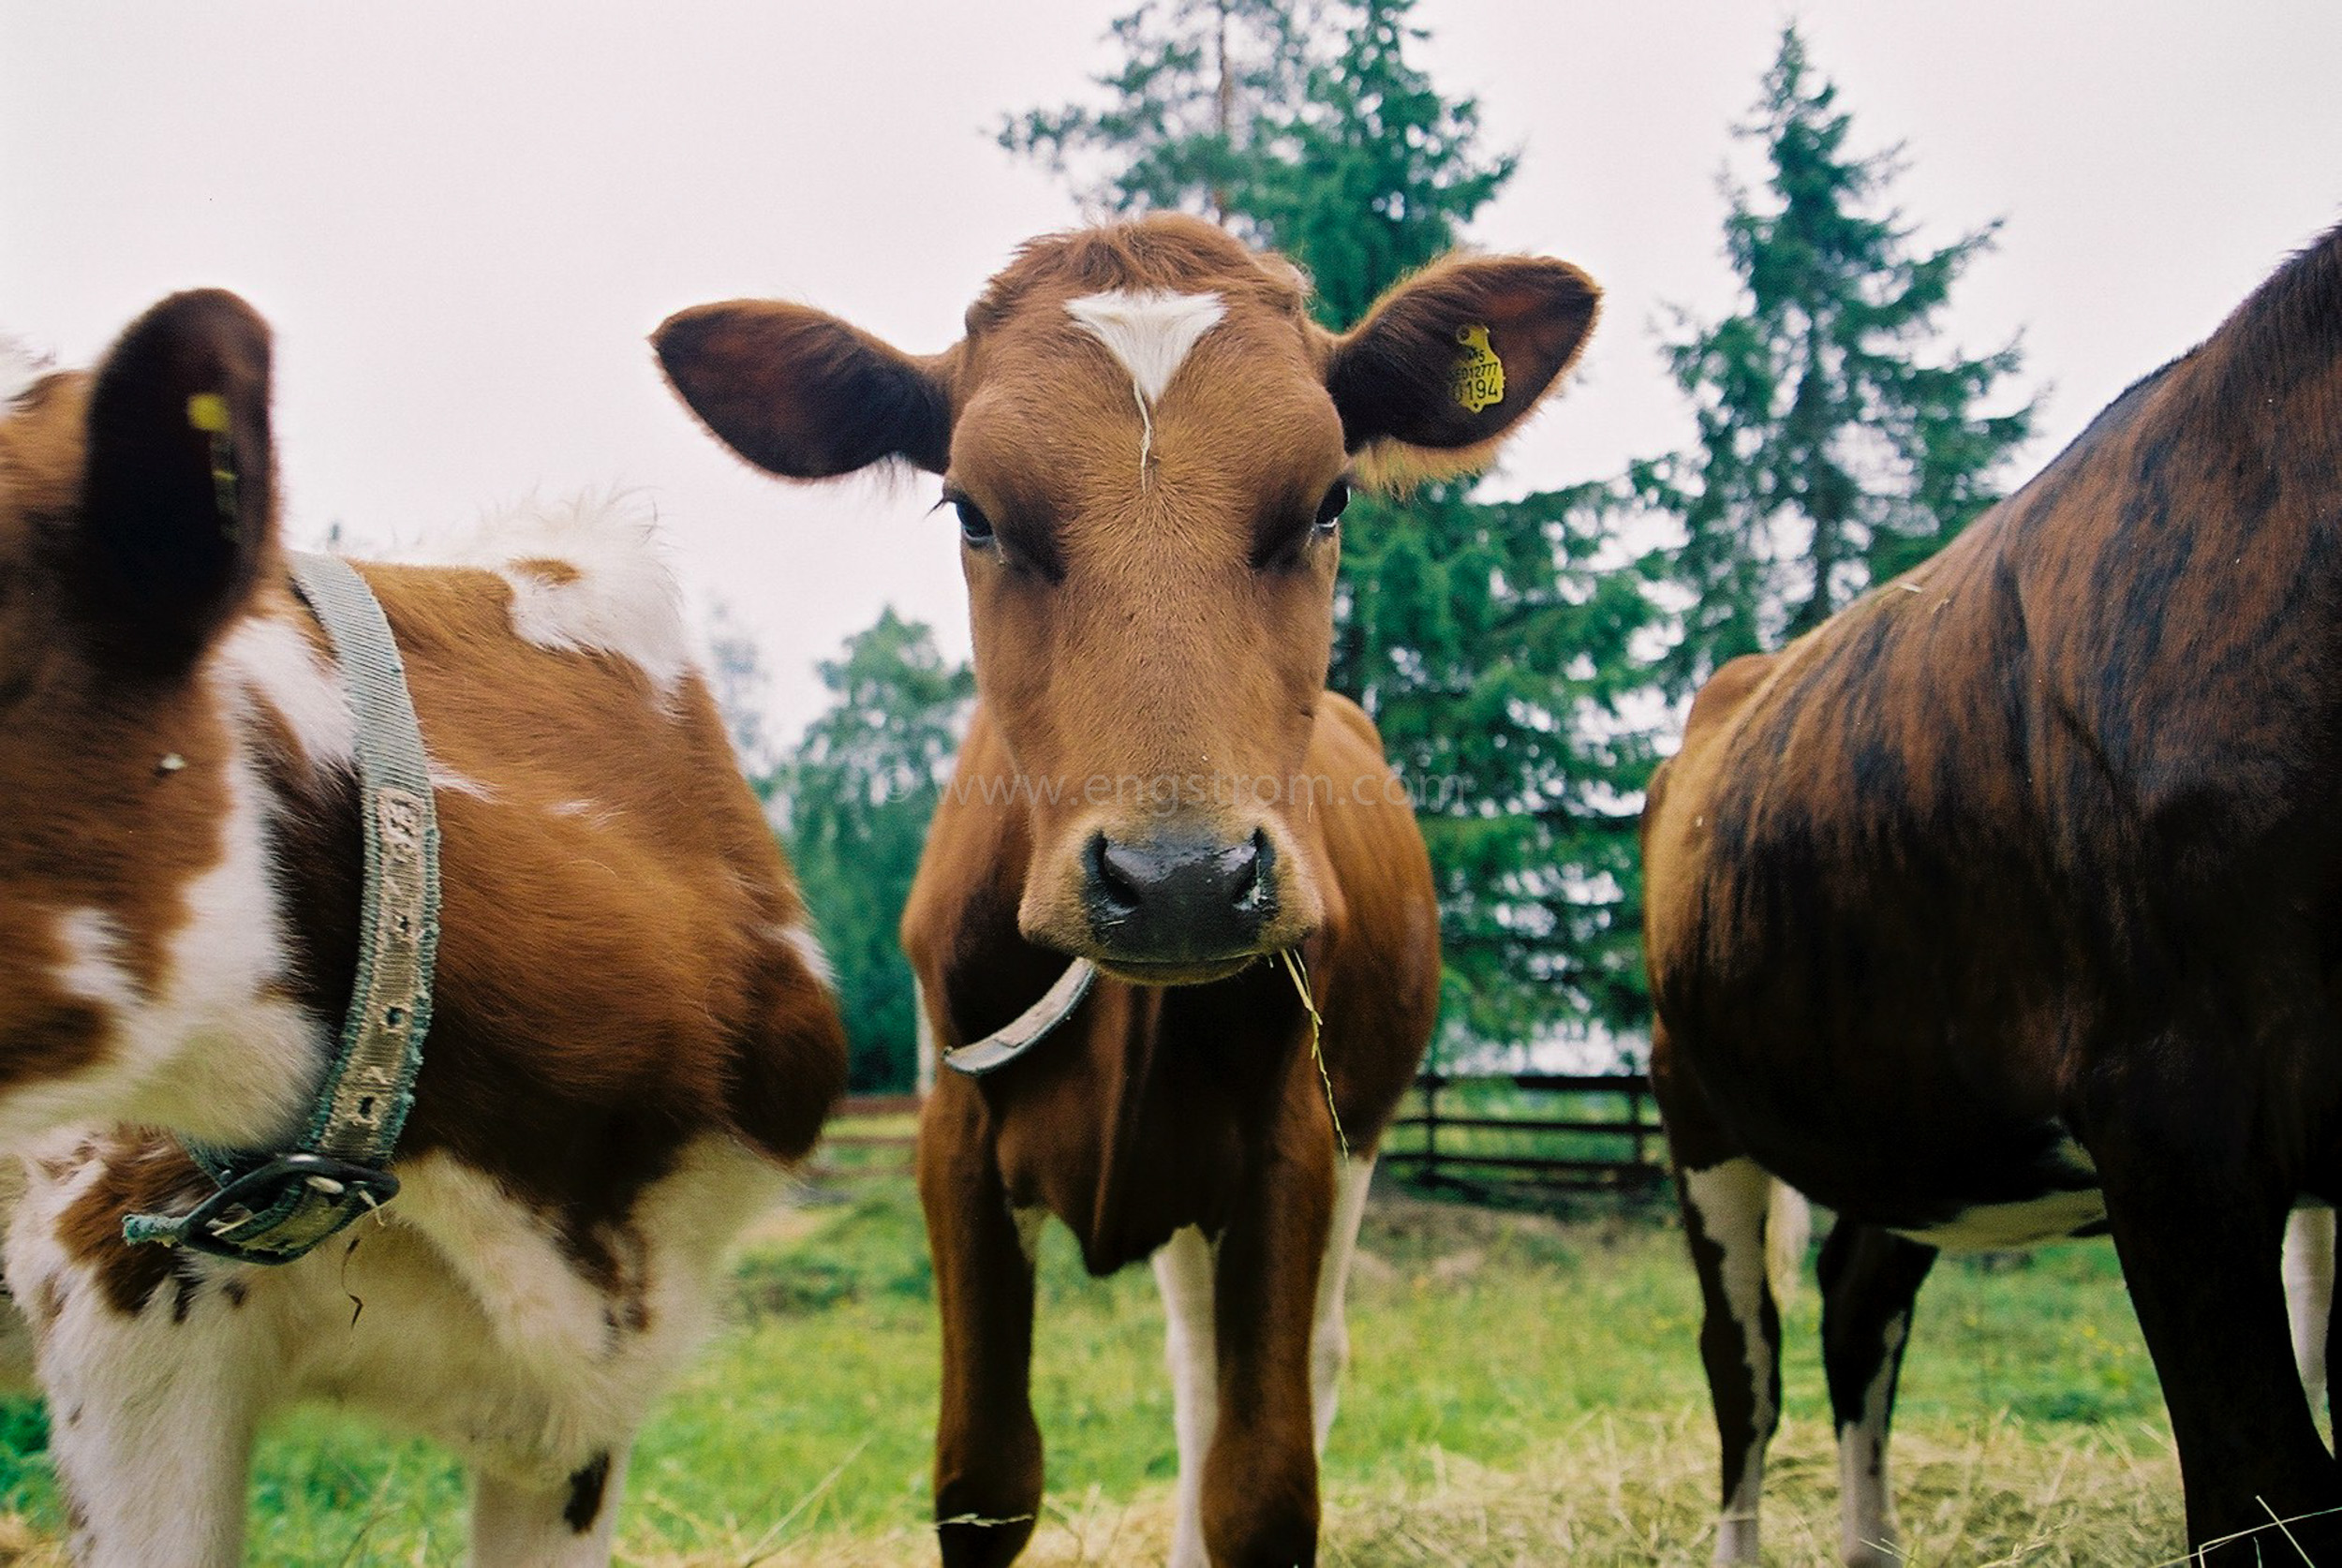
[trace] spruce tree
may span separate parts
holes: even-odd
[[[907,1092],[915,1081],[916,993],[896,933],[973,688],[972,673],[940,657],[926,625],[899,619],[890,607],[872,627],[848,639],[841,657],[819,666],[834,703],[809,728],[774,777],[773,798],[794,870],[835,972],[837,993],[849,1037],[849,1087],[852,1092]]]
[[[1850,121],[1793,24],[1786,29],[1752,120],[1736,134],[1761,143],[1769,172],[1761,200],[1728,181],[1725,250],[1742,286],[1739,309],[1711,325],[1682,318],[1682,334],[1665,347],[1670,371],[1694,406],[1698,435],[1693,451],[1633,466],[1624,490],[1642,505],[1680,520],[1683,538],[1660,562],[1665,576],[1691,596],[1680,640],[1664,662],[1668,689],[1687,693],[1721,662],[1809,630],[1865,588],[1929,557],[1996,497],[1995,477],[2032,429],[2032,404],[1995,415],[1979,411],[2020,362],[2017,344],[1977,358],[1935,351],[1940,317],[1962,273],[1993,242],[1996,223],[1915,255],[1910,227],[1882,200],[1902,166],[1896,149],[1862,156],[1848,151]]]

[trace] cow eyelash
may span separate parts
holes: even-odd
[[[1337,530],[1339,519],[1346,508],[1350,498],[1350,489],[1345,480],[1337,480],[1326,494],[1320,504],[1312,526],[1312,536],[1318,538],[1331,537]]]
[[[974,502],[962,492],[945,491],[937,507],[950,506],[957,512],[963,540],[972,548],[989,548],[997,543],[997,534],[993,524]]]

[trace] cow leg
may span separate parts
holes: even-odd
[[[2331,1206],[2297,1206],[2289,1217],[2283,1248],[2283,1275],[2296,1364],[2314,1419],[2327,1407],[2328,1340],[2332,1325],[2336,1218]]]
[[[1319,1509],[1312,1381],[1318,1275],[1330,1234],[1335,1183],[1331,1147],[1274,1139],[1264,1151],[1258,1178],[1249,1183],[1220,1243],[1213,1286],[1218,1379],[1217,1421],[1206,1458],[1202,1490],[1203,1534],[1213,1568],[1294,1568],[1315,1563]]]
[[[1320,1270],[1312,1341],[1312,1378],[1314,1451],[1322,1458],[1337,1412],[1341,1379],[1350,1356],[1346,1322],[1346,1287],[1375,1162],[1373,1155],[1341,1161],[1337,1169],[1337,1189],[1327,1254]]]
[[[2317,1430],[2293,1357],[2277,1261],[2293,1190],[2259,1163],[2246,1086],[2155,1070],[2203,1061],[2207,1054],[2181,1039],[2131,1054],[2125,1073],[2105,1072],[2085,1089],[2086,1144],[2097,1166],[2127,1284],[2163,1389],[2182,1467],[2189,1540],[2209,1564],[2342,1560],[2342,1474]]]
[[[1154,1257],[1151,1264],[1164,1303],[1166,1322],[1166,1356],[1172,1380],[1178,1467],[1175,1535],[1167,1568],[1208,1568],[1203,1531],[1203,1484],[1207,1456],[1217,1421],[1217,1362],[1214,1323],[1214,1249],[1193,1226],[1180,1229]]]
[[[470,1526],[472,1568],[606,1568],[611,1560],[628,1457],[626,1444],[595,1456],[568,1477],[549,1485],[540,1480],[514,1480],[485,1471],[475,1472]]]
[[[1034,1262],[988,1152],[939,1117],[940,1087],[922,1130],[917,1176],[931,1250],[941,1330],[941,1385],[934,1474],[935,1514],[942,1560],[948,1568],[1000,1568],[1015,1558],[1034,1530],[1043,1487],[1043,1443],[1030,1404],[1030,1379],[1034,1298]]]
[[[1841,1558],[1851,1568],[1889,1568],[1901,1561],[1885,1458],[1896,1386],[1917,1293],[1937,1254],[1936,1250],[1875,1227],[1841,1220],[1835,1224],[1819,1258],[1824,1359],[1838,1442],[1841,1485]]]
[[[51,1452],[69,1521],[72,1559],[83,1568],[232,1568],[241,1561],[248,1466],[264,1368],[216,1320],[225,1313],[215,1301],[195,1300],[179,1317],[178,1288],[168,1282],[133,1316],[123,1314],[96,1281],[79,1281],[43,1334],[38,1363],[52,1414]]]
[[[1758,1516],[1765,1450],[1778,1423],[1780,1324],[1768,1277],[1765,1229],[1773,1178],[1744,1156],[1703,1169],[1678,1171],[1686,1231],[1705,1308],[1700,1343],[1720,1442],[1722,1507],[1713,1561],[1721,1564],[1747,1564],[1758,1561]]]

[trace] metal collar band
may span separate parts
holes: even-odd
[[[274,1264],[291,1262],[395,1194],[399,1183],[387,1168],[409,1108],[429,1022],[439,918],[438,833],[422,743],[395,642],[378,603],[359,575],[339,557],[295,552],[291,558],[296,586],[333,643],[354,717],[365,861],[357,970],[338,1047],[298,1148],[290,1151],[222,1151],[190,1143],[187,1149],[220,1188],[185,1217],[133,1215],[124,1220],[127,1241],[176,1244],[241,1261]]]
[[[970,1076],[983,1076],[1011,1063],[1044,1040],[1069,1018],[1088,993],[1098,974],[1091,961],[1076,958],[1042,998],[1002,1029],[943,1055],[944,1063]]]

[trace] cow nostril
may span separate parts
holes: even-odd
[[[1239,909],[1253,909],[1265,901],[1268,886],[1268,874],[1273,865],[1274,851],[1264,831],[1256,828],[1250,843],[1242,848],[1235,861],[1231,895],[1233,904]]]
[[[1134,911],[1142,901],[1141,890],[1115,865],[1113,848],[1104,834],[1098,834],[1091,839],[1089,851],[1089,870],[1093,883],[1104,899],[1124,913]]]

